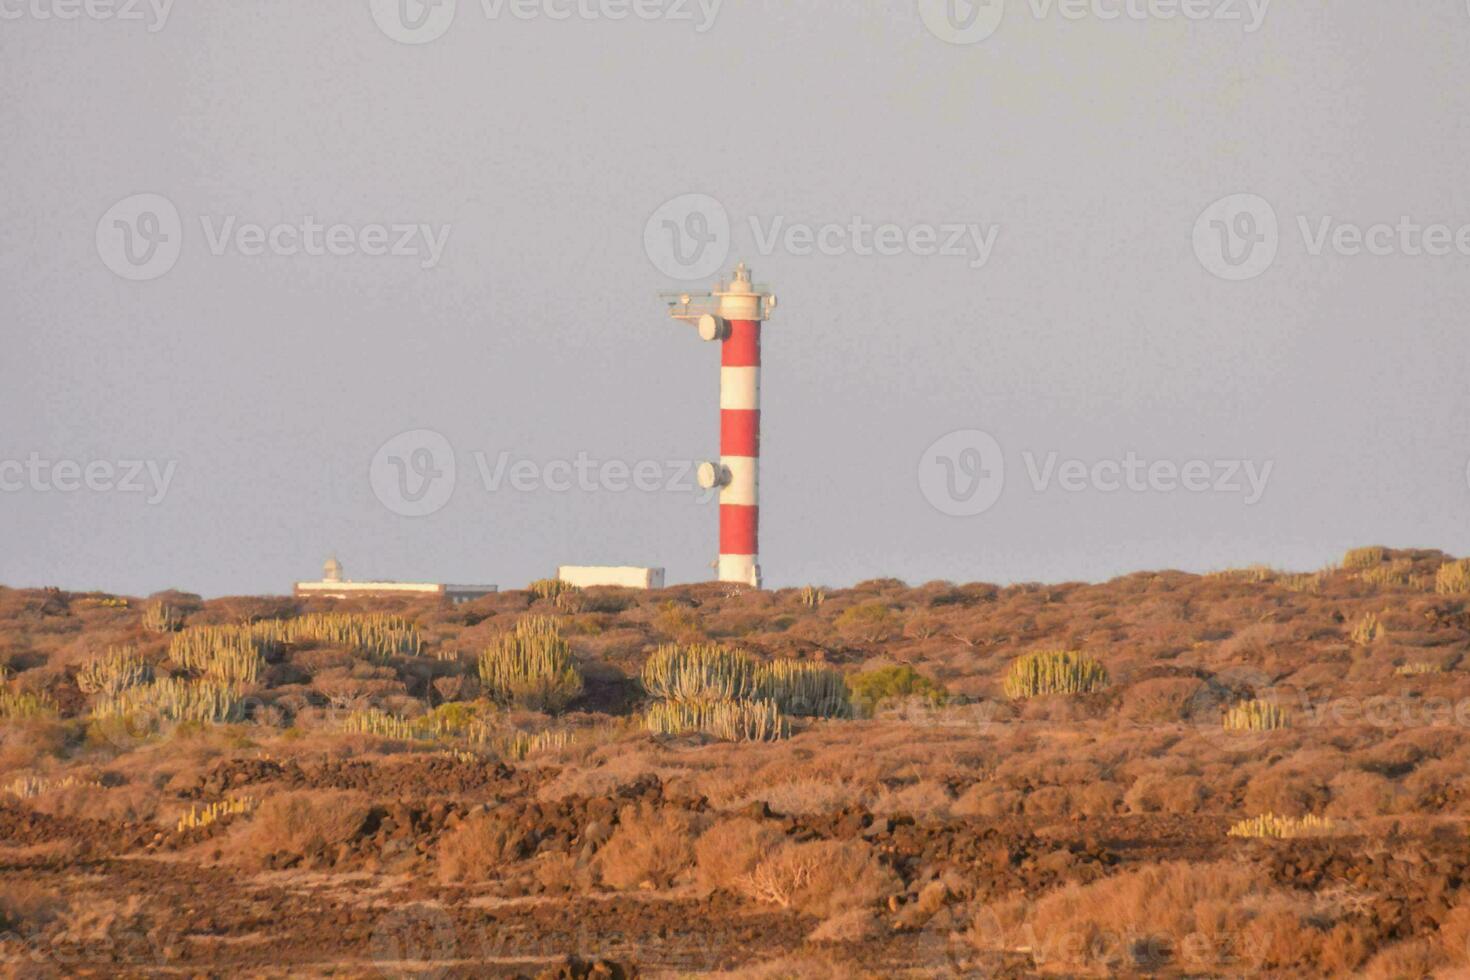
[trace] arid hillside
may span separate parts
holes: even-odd
[[[1103,584],[992,586],[874,580],[849,589],[745,590],[710,584],[653,591],[577,590],[549,580],[468,603],[119,596],[0,588],[0,968],[18,976],[131,975],[629,977],[1468,976],[1470,967],[1470,565],[1439,552],[1360,548],[1321,572],[1138,573]]]

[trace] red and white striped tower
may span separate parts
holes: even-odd
[[[721,342],[720,437],[720,461],[700,464],[697,477],[702,488],[720,488],[718,580],[761,587],[761,574],[758,559],[758,466],[760,435],[760,327],[776,307],[776,297],[764,287],[753,285],[744,262],[737,265],[732,281],[718,284],[712,292],[699,297],[680,293],[670,312],[675,318],[697,323],[701,339]]]

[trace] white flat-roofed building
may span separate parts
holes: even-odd
[[[498,592],[497,585],[463,585],[432,583],[410,583],[390,581],[351,581],[343,578],[341,563],[334,557],[325,562],[322,580],[295,582],[293,592],[296,597],[355,598],[401,596],[443,596],[457,604]]]
[[[664,587],[664,569],[638,566],[576,566],[564,565],[557,568],[557,579],[578,587],[612,586],[639,589],[660,589]]]

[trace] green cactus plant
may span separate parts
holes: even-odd
[[[1027,654],[1012,661],[1004,682],[1004,692],[1012,701],[1047,695],[1091,693],[1105,689],[1109,683],[1108,671],[1099,661],[1087,654],[1071,650],[1045,650]]]
[[[644,690],[656,699],[686,703],[745,700],[756,696],[759,689],[756,662],[745,652],[717,644],[684,645],[666,644],[658,648],[643,665],[640,676]]]
[[[82,693],[89,695],[113,696],[128,688],[146,683],[152,679],[152,670],[135,647],[108,648],[107,653],[88,659],[77,671],[76,682]]]
[[[783,714],[809,717],[846,718],[851,716],[852,710],[847,684],[842,672],[823,664],[784,660],[760,663],[756,669],[755,698],[773,700]]]
[[[1259,732],[1276,730],[1290,727],[1290,719],[1286,711],[1274,702],[1258,699],[1252,699],[1235,704],[1224,714],[1223,727],[1228,732]]]
[[[657,701],[644,712],[644,727],[653,734],[674,735],[701,732],[725,741],[748,742],[776,741],[790,736],[789,724],[774,701]]]
[[[544,617],[533,617],[520,621],[513,630],[500,635],[481,653],[478,666],[482,686],[487,696],[498,703],[531,710],[559,712],[583,693],[583,680],[571,657],[570,645],[562,636],[557,621]]]

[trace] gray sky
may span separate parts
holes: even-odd
[[[1203,11],[1241,20],[1164,19],[1165,0],[1110,21],[1111,0],[1073,20],[1042,0],[1007,0],[994,36],[968,44],[941,40],[911,5],[827,0],[722,4],[710,25],[693,2],[660,19],[547,16],[487,15],[478,0],[462,0],[442,37],[418,45],[393,40],[364,2],[187,4],[137,20],[49,17],[69,0],[0,0],[0,129],[6,165],[0,191],[0,582],[144,593],[173,585],[207,594],[282,592],[336,551],[350,576],[523,584],[564,562],[663,564],[672,582],[708,577],[717,517],[673,462],[717,453],[718,351],[665,317],[656,292],[683,286],[644,245],[649,218],[683,194],[709,195],[729,220],[726,268],[743,257],[782,300],[765,333],[762,562],[768,585],[845,584],[873,576],[1000,581],[1094,579],[1141,568],[1215,569],[1258,561],[1310,569],[1363,542],[1469,551],[1464,313],[1470,298],[1470,202],[1463,173],[1470,154],[1470,13],[1462,0],[1275,0],[1254,32],[1245,0],[1204,0]],[[441,434],[456,462],[452,495],[426,517],[395,514],[393,479],[418,480],[410,429]],[[127,200],[157,194],[178,210],[179,233],[144,279],[114,273],[124,225],[151,237]],[[375,248],[373,225],[428,225],[441,254],[417,232],[396,255],[288,254],[307,217],[344,228],[341,250]],[[1210,241],[1250,246],[1264,215],[1205,209],[1241,193],[1270,206],[1280,227],[1277,254],[1211,270]],[[619,489],[615,473],[560,492],[546,462],[657,462],[657,490]],[[988,255],[922,254],[926,227],[944,244],[951,226],[995,235]],[[854,222],[893,226],[920,246],[878,255],[846,236]],[[526,490],[483,480],[501,453],[538,463]],[[1412,227],[1368,235],[1383,254],[1354,254],[1354,228],[1446,225],[1426,255]],[[256,256],[238,226],[289,227]],[[100,463],[82,485],[33,463]],[[807,251],[768,231],[809,227],[828,247]],[[616,0],[580,0],[591,12],[616,12]]]

